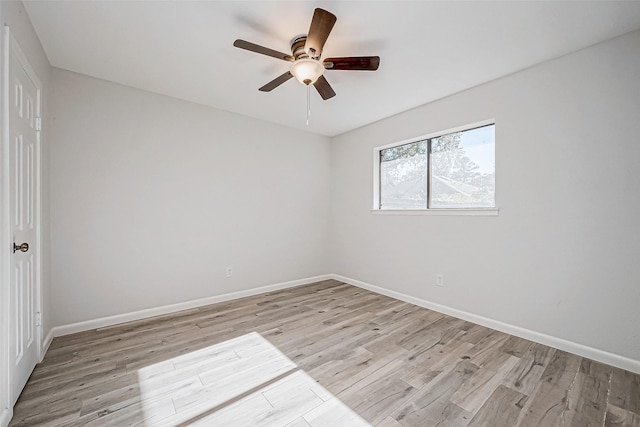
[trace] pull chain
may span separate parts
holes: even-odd
[[[309,118],[311,114],[310,101],[310,85],[307,85],[307,99],[306,118],[306,124],[308,127],[309,123]]]

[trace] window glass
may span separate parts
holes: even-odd
[[[427,140],[385,149],[380,151],[380,209],[427,209]]]
[[[494,134],[495,126],[491,125],[465,131],[447,134],[431,140],[431,191],[430,208],[462,208],[495,207],[495,155]]]
[[[495,124],[490,124],[471,129],[455,132],[379,150],[379,175],[377,179],[379,203],[378,209],[394,210],[460,208],[495,208]]]

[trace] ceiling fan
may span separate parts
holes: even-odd
[[[320,62],[324,45],[337,19],[335,15],[323,9],[315,8],[308,34],[295,37],[291,42],[291,55],[274,50],[239,39],[232,44],[236,47],[290,62],[292,63],[289,70],[258,89],[264,92],[269,92],[295,76],[298,81],[307,86],[313,84],[324,101],[337,95],[323,74],[325,70],[353,70],[374,71],[378,69],[380,60],[379,56],[348,57],[327,58]]]

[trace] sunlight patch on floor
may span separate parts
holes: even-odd
[[[135,422],[139,425],[176,427],[182,425],[221,426],[369,426],[364,420],[299,368],[259,333],[253,332],[230,340],[137,370],[141,410]]]

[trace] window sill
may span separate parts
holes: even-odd
[[[388,210],[372,209],[371,213],[375,215],[393,215],[426,216],[499,216],[499,208],[476,208],[474,209],[429,209],[393,210]]]

